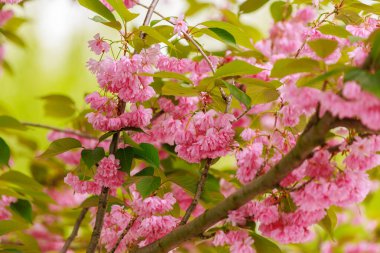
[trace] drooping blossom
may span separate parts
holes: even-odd
[[[181,15],[177,18],[171,18],[170,20],[173,24],[174,22],[174,33],[176,33],[179,35],[177,36],[182,36],[182,34],[187,32],[188,28],[188,27],[185,21],[184,20],[184,15]]]
[[[252,245],[253,245],[254,241],[249,235],[247,231],[243,230],[238,230],[234,231],[230,231],[226,233],[222,231],[218,231],[215,236],[213,240],[213,245],[218,246],[223,246],[228,245],[230,248],[230,252],[233,253],[254,253],[256,252]]]
[[[99,33],[95,35],[93,40],[91,40],[88,42],[91,49],[95,54],[99,55],[103,53],[107,53],[110,49],[110,45],[106,42],[100,37]]]

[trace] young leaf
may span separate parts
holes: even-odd
[[[74,101],[70,98],[66,96],[53,94],[54,95],[48,95],[40,98],[44,100],[44,107],[45,113],[47,116],[56,117],[69,117],[73,115],[75,113],[76,109]]]
[[[259,73],[263,69],[261,69],[250,64],[244,61],[239,60],[235,60],[222,66],[216,70],[216,72],[214,76],[216,78],[220,78],[232,76],[253,75]]]
[[[189,78],[184,75],[178,73],[172,72],[160,71],[162,72],[150,73],[141,73],[138,75],[147,76],[151,76],[159,78],[163,78],[174,79],[180,80],[190,84],[194,83],[189,79]]]
[[[44,153],[39,156],[41,158],[45,158],[50,157],[69,151],[69,150],[82,147],[81,142],[76,139],[72,138],[64,138],[53,141],[48,148]]]
[[[140,14],[133,13],[128,10],[125,5],[123,1],[124,0],[107,0],[107,1],[116,11],[125,22],[128,22],[136,18]]]
[[[7,30],[0,29],[0,33],[3,34],[6,39],[18,46],[24,48],[26,47],[26,45],[22,38],[18,36],[18,35],[11,31]]]
[[[257,253],[282,253],[282,252],[278,245],[272,241],[266,238],[255,233],[251,233],[250,235],[254,240],[254,245]]]
[[[160,187],[161,182],[161,178],[160,177],[150,176],[148,177],[144,177],[137,182],[136,185],[137,190],[141,195],[144,199],[145,198],[149,196]]]
[[[125,148],[116,150],[115,156],[120,162],[120,166],[121,166],[120,170],[129,174],[131,168],[134,155],[134,152],[132,147],[127,147]]]
[[[271,77],[280,78],[282,78],[288,75],[295,74],[295,73],[312,72],[317,72],[319,69],[319,62],[315,60],[309,58],[305,58],[293,59],[288,58],[286,59],[281,59],[276,61],[272,69],[271,73]]]
[[[157,168],[159,167],[159,159],[158,150],[151,144],[145,143],[141,143],[140,145],[140,149],[138,149],[134,148],[133,151],[136,157],[145,161]]]
[[[88,168],[90,168],[100,161],[104,156],[105,158],[105,152],[103,148],[99,147],[98,147],[94,149],[83,149],[81,153],[81,158],[84,162]]]
[[[318,223],[330,236],[333,240],[334,238],[334,230],[337,224],[337,217],[335,212],[330,208],[331,209],[327,210],[325,217]]]
[[[0,128],[16,129],[19,130],[25,130],[26,128],[25,126],[21,124],[18,120],[12,117],[6,115],[2,115],[1,117],[0,115]]]
[[[235,45],[236,43],[236,41],[233,35],[227,31],[223,29],[215,27],[209,27],[211,28],[207,28],[210,30],[218,36],[221,40],[222,41],[227,43],[225,44],[231,44]]]
[[[329,35],[333,35],[342,38],[348,38],[346,37],[353,35],[347,31],[344,27],[336,25],[331,24],[327,24],[318,28],[319,31],[324,34]]]
[[[11,209],[12,210],[17,213],[27,221],[27,222],[32,223],[33,218],[32,213],[32,207],[29,201],[22,199],[18,199],[17,202],[11,203],[10,207]]]
[[[94,16],[93,18],[89,18],[95,22],[102,23],[102,24],[115,29],[119,31],[122,27],[119,21],[109,21],[105,19],[100,16]]]
[[[259,9],[268,2],[270,1],[268,0],[247,0],[241,4],[239,8],[240,12],[244,13],[248,13],[253,12]]]
[[[250,108],[251,106],[251,98],[245,93],[241,90],[235,86],[231,84],[227,83],[229,82],[222,81],[229,90],[232,96],[236,98],[239,101],[244,104],[246,108]]]
[[[261,104],[270,102],[275,100],[279,97],[279,93],[277,90],[282,84],[281,82],[277,81],[273,81],[267,82],[260,79],[250,78],[242,78],[237,80],[238,83],[241,83],[246,85],[246,93],[251,99],[252,104]]]
[[[286,20],[291,15],[292,11],[292,5],[283,1],[276,1],[275,3],[274,1],[270,7],[270,11],[273,19],[277,22],[282,20]]]
[[[78,0],[79,3],[86,8],[96,13],[110,21],[116,21],[115,17],[114,16],[110,10],[98,0]]]
[[[9,166],[10,153],[10,149],[6,142],[0,137],[0,169],[3,165],[8,166]]]
[[[324,58],[325,58],[333,53],[336,49],[338,45],[338,43],[336,40],[322,39],[316,39],[318,40],[313,40],[308,42],[308,44],[310,47],[319,57]]]
[[[16,231],[23,230],[28,228],[28,225],[25,223],[13,220],[0,220],[0,236],[1,236],[8,233]]]
[[[165,82],[165,83],[161,90],[161,95],[166,95],[181,96],[185,96],[189,97],[198,96],[200,92],[199,90],[191,85],[183,85],[176,82],[172,82],[168,81],[169,82]]]
[[[24,190],[26,194],[27,192],[30,196],[30,192],[35,191],[37,192],[42,191],[43,187],[40,184],[30,177],[20,172],[13,170],[11,170],[0,175],[0,181],[2,181],[19,187]]]
[[[170,42],[169,42],[167,38],[166,38],[159,32],[154,28],[147,26],[141,26],[140,25],[139,30],[147,34],[151,37],[159,42],[162,42],[171,48],[171,49],[176,50],[177,50],[174,45]]]

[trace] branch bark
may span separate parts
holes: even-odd
[[[327,114],[318,121],[300,136],[294,148],[277,164],[273,167],[265,174],[257,178],[248,184],[244,186],[214,207],[208,210],[190,222],[177,228],[162,238],[142,248],[134,250],[131,252],[140,253],[167,252],[177,247],[182,243],[201,234],[213,225],[227,217],[229,211],[238,209],[256,196],[274,188],[279,182],[311,155],[314,149],[324,143],[326,135],[332,126],[334,119],[330,114]]]
[[[69,248],[71,244],[74,240],[78,233],[80,226],[88,211],[88,208],[83,208],[81,211],[81,212],[77,219],[73,229],[70,235],[67,239],[63,247],[60,252],[61,253],[66,253]]]
[[[197,205],[204,190],[205,185],[207,178],[209,169],[211,165],[212,159],[208,158],[202,171],[201,176],[198,182],[197,187],[194,198],[193,199],[191,203],[187,209],[179,225],[183,225],[186,224]]]
[[[137,218],[138,217],[133,217],[129,223],[123,231],[122,233],[118,239],[118,240],[114,246],[111,250],[110,253],[114,253],[117,249],[121,242],[128,232],[133,225],[135,221]]]
[[[50,130],[64,133],[76,135],[76,136],[85,138],[90,139],[98,139],[97,137],[85,134],[82,133],[77,131],[64,129],[59,128],[51,126],[40,124],[28,122],[21,122],[22,125],[32,127],[41,128]]]

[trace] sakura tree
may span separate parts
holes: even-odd
[[[356,207],[368,197],[376,196],[378,186],[378,172],[375,168],[380,165],[380,41],[379,22],[380,2],[366,3],[356,0],[311,1],[305,0],[278,1],[256,0],[237,1],[225,0],[223,6],[191,0],[184,15],[167,17],[156,11],[159,1],[153,0],[147,4],[132,0],[78,0],[79,4],[95,13],[91,19],[113,31],[115,36],[110,38],[98,33],[86,44],[95,55],[86,64],[98,82],[85,97],[87,108],[77,113],[69,113],[70,123],[63,129],[39,123],[24,122],[7,115],[0,116],[0,129],[8,138],[35,127],[48,129],[49,147],[43,152],[34,149],[33,168],[46,168],[44,173],[32,173],[31,177],[12,169],[11,145],[0,139],[0,164],[3,168],[0,175],[0,252],[7,252],[231,252],[235,253],[298,252],[380,252],[377,221],[364,216],[366,205]],[[5,42],[21,42],[8,23],[15,22],[10,5],[24,3],[20,1],[0,0],[0,33]],[[270,10],[272,26],[267,36],[262,35],[245,17],[262,9]],[[53,95],[46,98],[49,110],[69,110],[72,105],[65,96]],[[370,235],[358,238],[353,231],[347,241],[343,232],[333,233],[349,223],[358,224]],[[201,10],[211,10],[219,16],[197,24],[186,21]],[[219,43],[224,49],[220,51],[213,50],[212,43]],[[135,18],[143,16],[143,24],[136,24]],[[0,63],[3,58],[3,47],[0,39]]]

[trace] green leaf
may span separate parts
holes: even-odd
[[[159,158],[158,151],[152,144],[146,143],[142,143],[138,146],[140,146],[140,149],[138,149],[134,148],[133,151],[135,155],[135,157],[143,160],[154,166],[156,168],[160,167],[159,166],[160,161]]]
[[[292,11],[292,5],[283,1],[276,1],[275,3],[274,1],[270,7],[270,11],[273,19],[277,22],[282,20],[286,20],[291,15]]]
[[[318,30],[322,33],[327,35],[331,35],[336,36],[342,38],[348,38],[346,37],[353,35],[347,31],[344,27],[336,25],[331,24],[327,24],[318,28]]]
[[[134,151],[132,147],[127,147],[125,148],[116,150],[115,157],[120,160],[120,166],[121,166],[120,170],[129,174],[131,168],[134,155]]]
[[[45,114],[46,116],[57,117],[68,117],[72,116],[75,112],[76,110],[74,101],[70,98],[66,96],[53,94],[54,95],[50,95],[46,96],[40,98],[45,101],[44,102],[44,106]]]
[[[118,132],[116,131],[111,131],[109,132],[108,132],[99,137],[99,142],[101,142],[105,140],[116,133]]]
[[[115,17],[114,16],[110,10],[98,0],[78,0],[79,3],[86,8],[96,13],[110,21],[116,21]]]
[[[166,38],[159,32],[154,28],[147,26],[141,26],[140,25],[139,30],[147,34],[151,37],[159,42],[162,42],[171,48],[171,49],[176,50],[175,46],[170,42],[169,42],[167,38]]]
[[[335,16],[335,18],[344,22],[345,24],[350,25],[358,25],[362,23],[363,21],[363,20],[358,13],[352,10],[346,9],[341,9],[339,12],[339,14]]]
[[[239,60],[235,60],[222,66],[216,70],[214,77],[216,78],[220,78],[233,76],[252,75],[256,74],[262,71],[263,70],[259,68],[248,63],[244,61]]]
[[[6,30],[0,29],[0,33],[2,33],[6,39],[7,39],[11,42],[20,47],[25,48],[26,46],[26,45],[22,38],[20,37],[16,34],[10,31]]]
[[[193,83],[189,78],[184,75],[177,73],[173,72],[169,72],[161,71],[163,72],[149,73],[139,73],[139,75],[146,76],[150,76],[154,77],[161,78],[175,79],[183,81],[190,84],[194,84]]]
[[[39,156],[41,158],[45,158],[50,157],[69,151],[69,150],[82,147],[81,142],[76,139],[72,138],[64,138],[53,141],[48,148],[44,153]]]
[[[236,81],[239,83],[241,83],[246,85],[246,94],[250,97],[253,104],[261,104],[270,102],[275,100],[279,97],[279,93],[277,90],[282,84],[281,82],[277,81],[273,81],[267,82],[260,79],[250,78],[241,78]]]
[[[139,176],[153,176],[154,174],[154,168],[152,167],[147,167],[145,168],[136,174],[135,173],[134,177]]]
[[[336,214],[332,208],[328,209],[330,210],[327,210],[325,217],[318,223],[330,236],[333,240],[334,238],[334,231],[337,224],[337,218]]]
[[[219,21],[208,21],[201,23],[201,24],[209,28],[217,28],[222,29],[226,31],[232,35],[235,39],[236,43],[241,46],[252,49],[254,49],[254,47],[251,41],[251,36],[243,29],[244,28],[227,22]],[[210,36],[212,35],[206,32],[208,29],[204,32]],[[216,39],[221,39],[218,35]]]
[[[11,155],[10,149],[6,142],[0,136],[0,169],[3,165],[8,166],[9,166],[10,155]]]
[[[32,191],[42,191],[43,187],[40,184],[30,177],[20,172],[13,170],[11,170],[0,175],[0,181],[6,182],[19,187],[24,190],[25,190],[25,193],[30,195],[31,190]]]
[[[119,21],[109,21],[105,19],[100,16],[94,16],[93,18],[89,18],[95,22],[102,23],[102,24],[115,29],[119,31],[122,27]]]
[[[319,66],[319,62],[315,60],[309,58],[305,58],[293,59],[287,58],[289,59],[281,59],[276,61],[272,69],[271,73],[271,77],[280,78],[282,78],[288,75],[299,73],[308,72],[316,72],[320,70]]]
[[[262,236],[255,233],[251,233],[250,235],[254,240],[254,245],[257,253],[282,253],[282,252],[278,245],[272,241]]]
[[[372,74],[364,70],[356,68],[355,68],[348,70],[345,74],[345,78],[344,76],[345,81],[355,81],[359,83],[363,89],[379,97],[380,97],[380,71],[378,71],[374,74]]]
[[[90,196],[81,203],[80,207],[83,208],[88,208],[98,206],[99,200],[99,196]],[[110,196],[108,198],[108,203],[112,205],[113,204],[124,205],[124,202],[116,197]]]
[[[270,1],[268,0],[246,0],[246,1],[242,3],[239,7],[240,12],[245,13],[249,13],[255,11],[259,9],[268,2]]]
[[[207,28],[210,30],[218,36],[221,40],[227,44],[231,44],[235,45],[236,43],[236,41],[233,35],[227,31],[223,29],[215,27],[210,27],[212,28]]]
[[[10,208],[15,212],[25,219],[27,222],[32,223],[33,219],[32,212],[32,207],[29,201],[22,199],[18,199],[17,202],[13,203],[11,203]]]
[[[128,145],[137,149],[141,149],[139,145],[140,144],[138,144],[134,141],[133,140],[130,136],[123,131],[123,140],[125,144],[129,144]]]
[[[297,209],[297,207],[293,200],[289,194],[285,195],[287,196],[282,197],[280,201],[280,206],[279,204],[281,211],[282,211],[286,213],[291,213],[296,211]]]
[[[12,117],[6,115],[2,115],[1,117],[0,115],[0,128],[16,129],[19,130],[25,130],[26,128],[25,126],[21,124],[18,120]]]
[[[150,176],[148,177],[144,177],[137,182],[136,184],[136,188],[143,198],[145,198],[149,196],[160,187],[161,182],[161,178],[160,177]]]
[[[183,96],[191,97],[199,95],[200,91],[192,85],[180,84],[176,82],[165,82],[165,83],[161,90],[161,95]]]
[[[107,1],[116,11],[125,22],[127,22],[131,21],[137,17],[139,16],[139,14],[133,13],[128,10],[125,5],[123,1],[124,0],[107,0]]]
[[[341,67],[334,69],[333,69],[306,82],[307,83],[302,84],[302,86],[311,86],[319,82],[323,82],[324,81],[330,77],[340,74],[346,70],[348,68],[344,66],[345,67]]]
[[[12,232],[27,229],[28,227],[29,226],[25,223],[13,220],[0,220],[0,236]]]
[[[105,152],[103,148],[99,147],[98,147],[94,149],[83,149],[81,153],[81,158],[88,168],[90,168],[100,161],[104,156],[105,158]]]
[[[239,101],[244,104],[246,108],[250,108],[251,106],[251,98],[245,93],[234,85],[227,83],[229,82],[223,81],[222,81],[229,90],[232,96],[236,98]]]
[[[325,58],[333,53],[336,49],[338,45],[338,43],[336,40],[322,39],[317,39],[315,40],[309,41],[308,44],[310,47],[319,57],[324,58]]]

